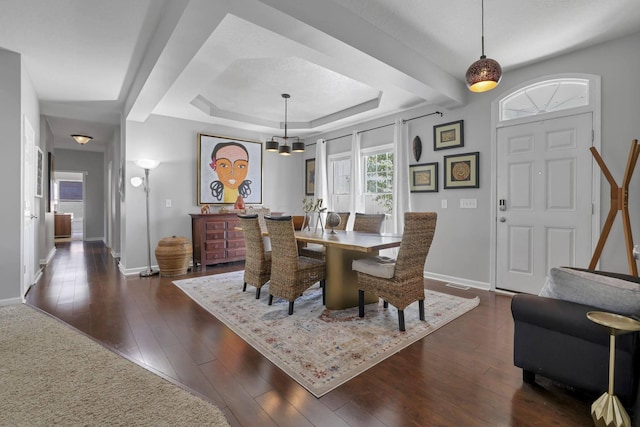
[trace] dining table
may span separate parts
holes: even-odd
[[[326,247],[325,307],[329,309],[344,309],[358,306],[357,273],[352,270],[352,262],[357,259],[379,255],[380,250],[399,247],[402,239],[402,235],[392,234],[378,234],[353,231],[332,230],[311,230],[296,231],[295,235],[298,242],[304,244],[311,243],[320,244]],[[369,293],[365,293],[365,304],[378,302],[378,297]]]

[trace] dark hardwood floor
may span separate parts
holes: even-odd
[[[379,364],[319,399],[314,397],[172,284],[173,278],[122,277],[116,263],[102,243],[73,241],[58,244],[54,259],[44,270],[43,276],[28,294],[26,302],[51,314],[143,366],[163,375],[208,398],[223,410],[232,426],[588,426],[592,424],[589,412],[590,400],[541,378],[533,386],[522,383],[520,370],[512,364],[513,326],[510,310],[510,297],[480,290],[458,290],[434,281],[424,281],[428,288],[465,297],[480,296],[480,306]],[[242,262],[190,273],[195,276],[216,274],[242,269]]]

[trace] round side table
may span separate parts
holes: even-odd
[[[606,328],[610,335],[609,378],[608,390],[593,403],[591,407],[591,414],[596,427],[631,427],[630,418],[617,396],[614,395],[615,342],[615,337],[629,332],[640,331],[640,322],[632,318],[608,312],[594,311],[587,312],[588,319]]]

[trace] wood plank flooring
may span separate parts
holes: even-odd
[[[141,365],[201,394],[223,410],[232,426],[496,426],[592,426],[589,410],[591,399],[539,378],[534,386],[522,383],[520,370],[512,364],[513,326],[510,310],[510,297],[480,290],[459,290],[435,281],[425,280],[426,288],[470,298],[478,294],[481,300],[480,306],[379,364],[319,399],[314,397],[172,284],[172,278],[123,277],[118,270],[116,262],[102,243],[74,241],[57,244],[56,254],[36,286],[28,292],[27,303],[46,311]],[[243,269],[242,262],[188,274],[192,276],[216,274]]]

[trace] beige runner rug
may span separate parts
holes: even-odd
[[[396,308],[384,309],[381,303],[367,305],[364,318],[358,318],[358,307],[345,310],[326,310],[322,304],[321,290],[316,286],[309,289],[295,301],[294,312],[290,317],[287,313],[288,302],[274,297],[273,306],[268,306],[268,284],[263,287],[260,300],[255,300],[255,289],[250,286],[247,292],[242,292],[243,271],[173,281],[178,287],[281,369],[317,397],[321,396],[474,308],[479,304],[479,298],[468,299],[425,290],[425,322],[418,320],[418,302],[412,304],[405,309],[406,332],[399,332]]]
[[[54,425],[93,426],[107,425],[136,426],[228,426],[226,419],[217,407],[109,350],[61,322],[31,307],[20,304],[0,308],[0,426],[50,426]]]

